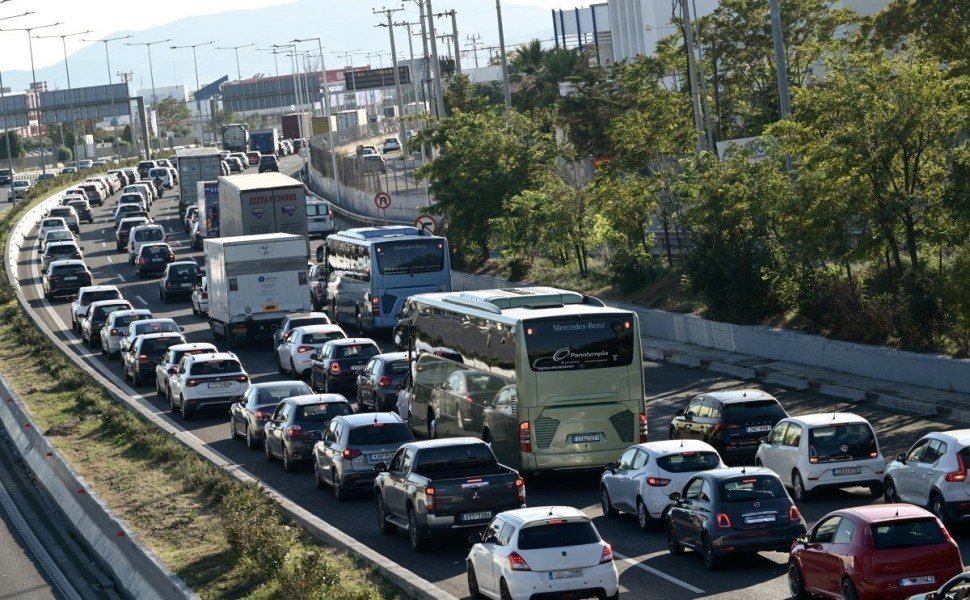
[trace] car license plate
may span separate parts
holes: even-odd
[[[354,365],[352,366],[351,367],[351,371],[356,372],[362,371],[363,370],[365,365]]]
[[[571,570],[567,570],[551,571],[549,574],[549,578],[553,580],[559,579],[576,578],[583,576],[583,569],[573,569]]]
[[[905,587],[914,586],[935,584],[935,576],[919,576],[917,577],[911,577],[900,579],[899,583],[901,587]]]
[[[588,434],[574,434],[570,436],[571,443],[579,443],[600,442],[602,438],[601,434],[597,433],[590,433]]]
[[[376,453],[368,455],[371,462],[378,462],[388,460],[393,457],[393,453],[388,452],[386,453]]]
[[[179,286],[177,287],[185,289],[191,287],[191,283],[182,283],[177,285]]]
[[[486,520],[492,517],[492,511],[481,511],[479,512],[474,512],[464,513],[460,516],[462,521],[473,521]]]
[[[744,523],[747,524],[772,523],[776,521],[776,516],[774,513],[766,514],[761,514],[747,515],[743,517]]]
[[[760,425],[758,426],[752,426],[746,427],[746,432],[749,433],[769,432],[772,428],[770,425]]]
[[[77,280],[77,276],[67,276],[63,279],[66,281],[73,281]]]
[[[230,386],[232,382],[211,382],[207,384],[209,388],[226,388]]]
[[[843,467],[833,469],[833,475],[839,476],[844,475],[853,475],[862,473],[862,467]]]

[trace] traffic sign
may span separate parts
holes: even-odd
[[[386,209],[391,206],[391,197],[389,193],[385,192],[379,192],[374,196],[374,201],[376,206],[381,209]]]
[[[415,221],[415,226],[419,229],[423,229],[434,235],[437,227],[437,223],[433,216],[425,214],[422,214],[417,217]]]

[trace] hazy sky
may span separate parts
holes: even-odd
[[[61,25],[34,30],[33,36],[61,35],[90,30],[89,34],[67,37],[67,47],[69,54],[90,43],[81,40],[96,40],[120,30],[151,30],[150,25],[160,25],[190,16],[266,7],[288,3],[293,0],[234,0],[230,3],[225,1],[171,0],[152,2],[125,0],[11,0],[0,4],[0,70],[29,70],[30,66],[26,31],[1,31],[7,28],[38,27],[59,22]],[[63,61],[63,51],[60,38],[33,40],[33,52],[36,69]],[[490,0],[436,0],[433,5],[435,12],[453,9],[470,14],[490,12],[494,15],[494,3]],[[502,6],[513,12],[516,5],[536,6],[549,9],[570,8],[589,5],[591,0],[502,0]],[[319,0],[323,2],[370,2],[375,8],[398,6],[398,0]],[[371,33],[372,23],[361,24],[362,35]],[[32,10],[34,14],[6,19]]]

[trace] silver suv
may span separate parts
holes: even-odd
[[[925,435],[906,452],[898,454],[888,467],[884,482],[884,495],[887,503],[904,502],[926,507],[948,526],[956,522],[970,521],[970,481],[967,476],[970,465],[970,429],[936,432]]]

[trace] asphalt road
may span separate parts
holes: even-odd
[[[527,481],[528,503],[534,506],[553,504],[576,506],[591,516],[616,553],[624,599],[664,598],[670,600],[704,597],[737,600],[774,600],[788,597],[784,553],[767,553],[728,561],[720,573],[707,573],[698,557],[689,552],[677,558],[667,553],[663,533],[640,533],[632,515],[608,520],[600,514],[597,489],[598,474],[543,475]],[[261,452],[247,450],[243,442],[229,440],[226,413],[201,414],[188,424],[175,417],[174,421],[222,454],[235,461],[269,485],[339,529],[457,597],[468,596],[463,567],[468,545],[463,536],[444,541],[425,554],[411,554],[403,534],[387,537],[378,534],[372,500],[367,494],[339,504],[332,495],[315,489],[309,469],[293,474],[284,473],[278,463],[267,463]],[[188,300],[162,305],[158,299],[157,280],[138,280],[123,254],[115,252],[110,214],[116,202],[114,197],[96,212],[96,224],[82,226],[82,245],[98,284],[117,284],[136,308],[150,308],[155,315],[174,318],[183,327],[190,342],[215,342],[203,318],[192,316]],[[761,386],[776,395],[790,414],[844,410],[858,413],[872,421],[885,456],[890,457],[904,450],[924,432],[950,428],[955,424],[898,414],[870,406],[850,405],[814,394]],[[666,439],[668,425],[675,411],[696,394],[712,390],[744,387],[743,383],[707,371],[660,363],[646,363],[650,440]],[[36,254],[20,256],[20,277],[32,309],[42,312],[44,321],[89,364],[112,374],[122,388],[131,389],[122,379],[120,365],[86,349],[69,330],[68,302],[51,305],[42,298]],[[825,493],[799,506],[810,525],[831,510],[874,502],[863,489]],[[172,234],[170,242],[179,258],[191,257],[203,263],[201,253],[192,251],[176,217],[175,194],[170,192],[152,208],[154,218]],[[254,382],[279,379],[268,342],[265,346],[237,350]],[[130,391],[150,401],[163,414],[168,405],[148,387]],[[282,159],[281,172],[293,172],[299,167],[298,156]],[[970,556],[970,538],[964,531],[960,540],[965,560]],[[387,347],[389,340],[377,340]]]

